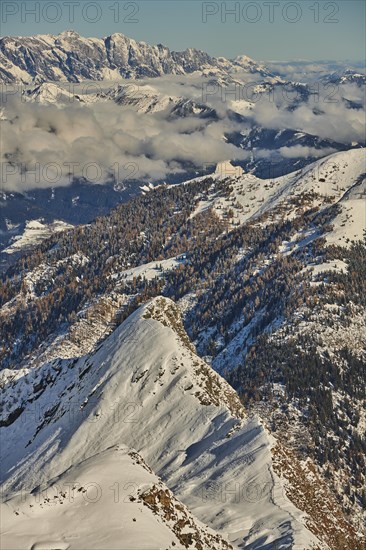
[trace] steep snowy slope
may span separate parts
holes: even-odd
[[[263,180],[251,174],[242,174],[233,179],[234,168],[229,163],[225,169],[217,171],[214,177],[222,179],[226,178],[233,178],[231,192],[228,197],[209,199],[206,205],[213,206],[220,217],[226,216],[229,210],[233,211],[232,226],[255,220],[266,213],[274,212],[277,216],[292,219],[300,209],[302,200],[308,200],[315,206],[323,209],[337,203],[342,211],[333,219],[334,230],[327,233],[327,242],[347,246],[352,239],[362,239],[366,226],[365,186],[366,170],[366,153],[364,148],[360,148],[332,154],[310,165],[299,171],[277,178]],[[273,221],[272,214],[267,222]],[[202,209],[203,205],[199,205],[198,212]]]
[[[20,489],[31,490],[62,474],[64,480],[74,477],[85,481],[84,466],[76,466],[76,472],[64,474],[68,469],[96,455],[96,461],[108,464],[109,454],[99,454],[120,443],[136,449],[179,499],[206,525],[228,537],[235,548],[256,548],[274,544],[281,548],[302,548],[323,547],[304,525],[305,517],[285,496],[283,484],[274,472],[272,465],[271,448],[274,443],[257,417],[247,418],[235,392],[195,354],[181,323],[176,306],[168,299],[157,298],[138,310],[103,343],[95,354],[72,361],[53,361],[26,375],[34,391],[18,418],[8,426],[1,427],[1,439],[7,443],[1,449],[3,485],[5,495]],[[16,389],[9,383],[4,389],[5,398],[9,399]],[[83,539],[71,543],[70,548],[81,548]],[[59,517],[56,513],[50,520],[58,525]],[[97,483],[101,474],[98,467],[95,477]],[[16,517],[10,524],[13,529]]]
[[[139,454],[122,445],[116,445],[97,454],[80,463],[76,464],[44,486],[38,488],[32,493],[21,492],[1,506],[2,525],[7,528],[1,537],[3,547],[9,549],[29,548],[36,550],[96,549],[105,548],[109,550],[125,548],[129,550],[150,550],[154,548],[172,549],[186,547],[197,547],[195,543],[200,542],[202,550],[222,550],[231,548],[228,542],[196,520],[183,504],[179,502],[147,465]]]

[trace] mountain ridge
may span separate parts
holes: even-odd
[[[246,56],[238,56],[233,62],[222,57],[216,58],[198,49],[190,48],[180,52],[176,52],[161,44],[152,47],[144,42],[139,42],[120,33],[115,33],[103,38],[85,38],[73,31],[67,31],[56,35],[36,35],[32,37],[12,37],[6,36],[0,39],[0,81],[6,84],[18,82],[26,84],[45,81],[60,81],[79,82],[85,80],[106,80],[130,78],[156,77],[165,74],[188,74],[198,71],[202,72],[211,71],[225,74],[229,71],[243,70],[280,80],[264,67]]]
[[[122,442],[137,451],[194,514],[218,531],[231,524],[232,540],[244,537],[248,548],[258,543],[260,521],[251,523],[269,510],[251,506],[244,527],[237,508],[222,511],[222,485],[234,471],[262,487],[260,495],[268,499],[265,488],[280,476],[292,482],[287,487],[298,509],[312,518],[298,520],[331,548],[362,548],[363,418],[364,296],[363,232],[364,150],[356,149],[323,158],[301,171],[267,181],[233,170],[228,162],[223,167],[229,174],[219,172],[179,184],[145,188],[144,193],[88,225],[54,236],[17,262],[3,281],[1,315],[3,335],[13,345],[1,350],[4,368],[1,373],[7,405],[2,414],[2,431],[16,437],[19,456],[3,457],[7,468],[19,463],[7,485],[14,489],[28,477],[30,489],[46,459],[46,478],[64,470],[64,451],[56,452],[60,443],[46,439],[51,434],[68,433],[55,430],[67,421],[67,399],[76,404],[77,416],[85,414],[96,423],[82,424],[72,437],[68,465],[99,449],[100,444],[114,444],[117,432]],[[125,416],[141,411],[142,402],[150,408],[131,430],[104,414],[103,403],[125,402],[126,390],[131,409],[121,408]],[[212,471],[211,515],[201,500],[205,485],[200,475],[211,465]],[[322,484],[321,493],[326,506],[320,509],[310,480],[316,476]],[[213,373],[210,366],[223,373],[240,394],[242,406],[231,388]],[[276,519],[276,538],[291,548],[291,531],[279,533]],[[286,508],[283,499],[282,480],[273,490]],[[156,421],[164,428],[164,446],[157,435]],[[57,456],[48,467],[46,448]],[[41,415],[34,423],[33,406],[40,407]],[[290,449],[276,450],[276,440]],[[275,471],[267,467],[275,454]],[[246,507],[252,494],[244,489]],[[20,463],[23,451],[29,454],[26,462]],[[185,330],[178,319],[181,310]],[[257,468],[259,458],[267,466]],[[104,425],[103,436],[95,438]],[[307,541],[299,547],[311,548]],[[350,534],[346,541],[341,530]],[[234,398],[234,411],[228,407]],[[270,525],[270,514],[263,524]]]
[[[247,418],[234,390],[193,352],[181,325],[176,307],[169,299],[157,297],[132,314],[102,345],[96,353],[80,359],[75,365],[71,362],[52,365],[59,371],[54,386],[49,385],[38,399],[40,414],[36,427],[31,404],[12,426],[9,440],[17,439],[17,458],[11,448],[3,450],[4,493],[13,490],[31,491],[36,486],[41,486],[70,468],[124,441],[129,448],[136,448],[146,462],[200,521],[214,529],[216,533],[227,534],[234,548],[255,548],[258,540],[286,542],[291,540],[303,545],[319,544],[318,540],[303,524],[303,514],[285,497],[282,484],[272,470],[270,447],[272,439],[257,417]],[[75,410],[75,421],[70,423],[70,404],[76,405],[76,397],[81,411]],[[15,459],[19,466],[5,472]],[[33,430],[33,435],[27,445],[23,447]],[[73,381],[75,386],[67,391]]]

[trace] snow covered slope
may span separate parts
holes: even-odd
[[[262,76],[272,76],[270,72],[261,65],[244,56],[233,61],[222,58],[215,58],[202,51],[190,47],[181,52],[175,52],[160,44],[153,46],[127,37],[120,33],[115,33],[102,39],[98,38],[84,38],[74,31],[65,31],[56,36],[49,34],[30,37],[16,37],[6,36],[0,39],[0,81],[5,83],[18,82],[28,83],[50,81],[63,81],[78,82],[86,80],[121,80],[125,78],[155,77],[165,74],[187,74],[197,71],[203,71],[226,74],[228,70],[241,71]],[[273,80],[280,80],[277,76]]]
[[[183,504],[179,502],[136,452],[122,445],[115,445],[72,467],[31,494],[21,493],[6,502],[1,508],[2,525],[6,525],[6,531],[2,536],[2,544],[8,549],[31,548],[35,550],[97,549],[120,550],[124,548],[131,550],[149,550],[153,548],[171,549],[191,546],[199,540],[202,550],[222,550],[231,548],[228,542],[196,520]]]
[[[226,216],[230,209],[233,213],[231,223],[232,227],[258,218],[266,213],[276,212],[277,216],[289,219],[293,218],[301,206],[302,200],[310,201],[315,206],[323,209],[337,203],[342,211],[332,220],[333,229],[327,233],[327,243],[346,246],[353,240],[362,239],[366,228],[366,182],[366,153],[364,148],[360,148],[332,154],[311,164],[303,169],[281,177],[264,180],[249,173],[233,177],[234,168],[227,164],[226,171],[219,168],[213,176],[221,179],[232,178],[232,189],[229,196],[224,198],[209,198],[206,204],[212,206],[220,217]],[[272,213],[268,219],[268,223],[273,220]],[[202,211],[202,203],[196,211]]]
[[[157,298],[139,309],[108,337],[93,355],[70,361],[56,360],[24,375],[32,391],[22,398],[23,409],[15,420],[1,428],[1,439],[7,443],[1,449],[3,490],[7,496],[22,489],[27,491],[60,481],[96,482],[103,488],[128,479],[130,473],[140,496],[154,476],[135,472],[125,451],[112,452],[110,449],[122,444],[137,450],[152,469],[201,522],[229,539],[234,548],[263,548],[276,543],[279,549],[323,547],[304,525],[306,518],[286,497],[283,483],[273,470],[271,448],[275,443],[257,417],[247,418],[236,394],[228,384],[197,356],[182,326],[177,307],[169,299]],[[66,537],[66,532],[60,529],[62,514],[67,517],[79,508],[85,510],[84,501],[76,499],[47,511],[30,508],[13,499],[7,506],[5,529],[25,534],[32,514],[47,517],[44,541],[54,532]],[[115,533],[117,511],[107,503],[98,527],[104,537],[109,532]],[[136,511],[126,516],[128,524],[132,514],[137,520],[137,526],[147,516],[147,527],[154,520],[145,509],[142,513],[136,504]],[[89,535],[81,533],[81,538],[67,542],[70,548],[88,548]],[[90,504],[85,517],[89,525],[95,521],[97,506]],[[123,470],[115,463],[125,460],[127,477],[113,479],[114,472]],[[168,527],[164,525],[154,530],[155,536],[165,543]],[[18,385],[9,382],[4,388],[5,399],[10,399]],[[157,499],[151,495],[144,501],[153,509]],[[224,542],[218,539],[210,548],[224,548]],[[126,542],[125,548],[138,548]],[[137,532],[129,525],[132,537]],[[25,387],[19,378],[19,389]],[[37,531],[37,541],[42,542]]]
[[[29,101],[44,104],[67,104],[83,100],[65,88],[51,82],[44,82],[32,88],[28,88],[22,91],[22,99],[25,101]]]
[[[174,186],[157,186],[101,220],[82,228],[75,229],[50,242],[48,251],[40,250],[17,265],[3,290],[2,332],[11,345],[1,350],[6,368],[1,371],[4,399],[1,422],[3,485],[5,495],[42,486],[85,461],[121,444],[136,451],[196,518],[239,548],[305,548],[318,547],[363,549],[361,504],[364,483],[362,440],[364,430],[362,361],[365,347],[363,246],[348,243],[363,236],[364,148],[330,156],[288,176],[263,181],[249,174],[219,173]],[[196,344],[198,353],[233,383],[251,414],[248,418],[235,392],[196,354],[180,322],[178,307],[167,298],[148,299],[161,293],[172,296],[185,311],[185,324]],[[232,165],[226,162],[220,167],[232,173]],[[120,324],[140,303],[144,305]],[[276,437],[268,435],[268,425]]]
[[[3,250],[4,253],[10,254],[25,250],[40,243],[54,233],[61,232],[72,228],[73,226],[62,221],[58,220],[48,224],[41,220],[33,220],[26,222],[24,232],[20,235],[18,235],[13,238],[10,246]]]

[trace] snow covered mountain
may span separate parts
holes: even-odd
[[[117,33],[105,38],[84,38],[72,30],[56,35],[0,38],[0,62],[3,189],[0,195],[0,421],[1,544],[9,550],[143,550],[160,549],[233,550],[364,550],[366,542],[366,241],[365,74],[345,64],[272,64],[273,70],[243,55],[230,60],[190,48],[178,53],[160,44],[152,46]]]
[[[157,298],[128,318],[102,345],[97,352],[76,361],[59,361],[44,365],[26,375],[35,392],[16,421],[1,431],[8,444],[2,451],[3,491],[22,490],[22,494],[7,501],[2,512],[6,528],[4,544],[18,548],[26,533],[36,545],[50,539],[56,544],[55,535],[69,548],[96,547],[121,548],[121,535],[124,548],[151,548],[151,541],[161,539],[171,548],[172,540],[184,547],[217,548],[254,548],[275,543],[282,548],[320,546],[320,541],[304,526],[305,516],[286,498],[283,483],[273,470],[270,448],[275,444],[257,417],[247,418],[236,394],[229,385],[196,355],[182,326],[176,306],[167,299]],[[107,517],[92,544],[90,529],[98,515]],[[80,515],[63,527],[61,519],[71,513],[81,514],[85,521],[80,531]],[[112,500],[114,487],[120,487],[121,504]],[[173,494],[144,465],[145,461],[163,480]],[[199,518],[199,522],[174,498],[173,493]],[[40,536],[40,524],[45,521],[50,528]],[[146,531],[152,529],[152,539],[146,540]],[[143,458],[127,448],[137,449]],[[153,512],[160,521],[155,526]],[[10,386],[5,386],[4,391],[11,394]],[[50,375],[53,383],[45,381]]]
[[[5,84],[0,115],[4,138],[3,161],[9,169],[5,176],[4,192],[0,196],[0,270],[4,271],[17,257],[19,252],[33,245],[26,228],[34,222],[49,226],[42,234],[51,233],[53,223],[77,224],[89,222],[134,195],[149,181],[175,183],[209,172],[212,156],[214,165],[227,158],[236,159],[243,169],[265,180],[302,169],[310,163],[333,152],[365,145],[363,127],[364,100],[363,96],[364,76],[350,70],[339,73],[338,81],[328,75],[318,82],[289,82],[243,54],[230,61],[222,57],[215,58],[191,47],[183,52],[173,52],[161,45],[151,46],[117,33],[103,39],[83,38],[72,30],[56,35],[0,38],[0,81]],[[94,186],[85,175],[89,161],[95,163],[103,176]],[[61,177],[47,186],[47,166],[56,160]],[[65,130],[76,117],[85,117],[88,123],[78,125],[78,133]],[[73,179],[67,169],[71,160],[78,167]],[[168,130],[172,147],[160,146]],[[22,126],[24,119],[34,120],[35,128]],[[199,142],[197,147],[186,146],[195,139]],[[41,177],[32,177],[39,165]],[[221,156],[225,145],[230,153]],[[36,135],[38,143],[29,147]],[[137,116],[124,114],[131,109]],[[333,100],[340,107],[334,111]],[[123,166],[133,166],[132,173]],[[335,126],[343,131],[334,133]],[[332,86],[338,86],[335,96]],[[153,126],[161,130],[151,132]],[[103,149],[109,154],[99,155]]]
[[[66,116],[69,108],[78,109],[76,115],[94,118],[95,110],[101,106],[116,109],[116,116],[122,116],[126,109],[132,109],[141,118],[148,116],[146,123],[160,125],[162,119],[174,128],[182,126],[183,137],[192,125],[199,131],[213,132],[214,126],[221,127],[218,139],[237,148],[241,166],[261,178],[277,177],[304,167],[314,160],[331,152],[348,149],[350,144],[295,129],[272,129],[257,123],[255,119],[255,102],[239,100],[229,94],[233,87],[246,85],[232,79],[223,83],[216,77],[210,77],[209,84],[216,93],[212,96],[202,97],[203,78],[191,75],[167,80],[163,78],[124,81],[118,84],[91,82],[86,87],[79,83],[45,82],[24,88],[19,95],[21,106],[27,105],[27,114],[33,103],[39,116],[47,116],[48,109],[59,107],[61,120]],[[86,223],[94,219],[97,215],[106,214],[113,206],[128,199],[146,183],[146,179],[137,174],[129,180],[130,171],[121,171],[120,179],[100,185],[91,185],[83,178],[76,177],[68,186],[52,186],[36,189],[26,189],[24,193],[5,191],[0,196],[0,206],[2,214],[0,221],[0,261],[2,270],[15,260],[16,255],[9,256],[4,250],[14,250],[13,243],[30,243],[26,236],[22,236],[28,224],[34,222],[45,224],[62,222],[70,224]],[[188,159],[179,161],[179,166],[160,180],[172,183],[209,172],[210,168],[206,163],[194,164]],[[53,153],[46,144],[58,133],[64,134],[63,128],[46,130],[46,126],[41,123],[45,135],[39,146],[45,152],[40,157],[46,166]],[[10,132],[14,127],[6,117],[19,119],[17,112],[9,113],[9,104],[5,103],[3,115],[4,136],[10,136]],[[266,97],[274,88],[266,79],[266,85],[258,84],[254,90],[265,108],[267,104]],[[16,157],[22,149],[22,143],[18,148],[11,143],[5,158]],[[79,127],[85,141],[81,139],[77,142],[78,148],[89,139],[87,125],[84,131]],[[126,166],[139,167],[140,161],[138,155],[129,159]],[[228,102],[222,102],[219,91],[228,89]],[[300,89],[305,103],[308,96],[308,89],[302,85]],[[69,146],[62,142],[58,144],[61,160],[64,146]],[[157,156],[157,147],[147,154]],[[115,146],[118,136],[113,138],[111,146]],[[138,146],[142,149],[145,140],[141,139]],[[22,160],[20,155],[18,168],[21,172]],[[21,190],[21,186],[14,180],[14,185]],[[23,141],[23,130],[18,140]],[[117,166],[124,166],[125,162],[119,162]],[[174,158],[171,166],[177,166]],[[32,173],[34,162],[29,167]],[[119,158],[118,153],[111,161]]]
[[[80,549],[84,541],[72,539],[72,529],[60,531],[60,510],[85,507],[86,496],[72,502],[62,486],[71,480],[85,488],[90,468],[95,474],[92,480],[102,488],[114,486],[112,477],[103,478],[102,465],[121,458],[136,480],[136,506],[147,522],[153,520],[143,504],[147,484],[159,486],[145,503],[166,526],[156,534],[164,538],[168,528],[160,491],[171,491],[174,518],[183,502],[192,526],[182,534],[202,529],[237,548],[323,548],[355,550],[363,547],[364,427],[365,308],[364,303],[365,156],[362,148],[327,156],[301,171],[265,181],[222,162],[213,175],[170,186],[144,187],[144,193],[85,227],[79,227],[45,241],[11,267],[0,288],[2,336],[9,345],[1,350],[4,403],[1,420],[1,438],[9,443],[2,450],[4,505],[10,533],[25,533],[34,514],[42,520],[45,513],[64,543]],[[57,499],[64,503],[54,512],[45,511],[44,493],[33,503],[41,488],[62,483]],[[142,479],[129,462],[133,448],[159,478]],[[101,533],[104,538],[115,532],[118,519],[112,509]],[[128,525],[132,548],[145,545],[144,535]],[[115,467],[117,485],[124,488],[129,480]],[[94,505],[90,502],[84,516],[88,524],[93,521]],[[125,513],[129,521],[140,520],[135,511]],[[231,382],[241,397],[216,373],[212,367]],[[25,488],[25,499],[13,494]],[[43,544],[34,531],[33,544]]]
[[[262,76],[274,77],[268,70],[246,56],[242,56],[233,61],[222,58],[215,58],[202,51],[190,48],[182,52],[171,51],[161,44],[152,47],[144,42],[138,42],[119,33],[113,34],[105,38],[85,38],[73,31],[67,31],[56,35],[39,35],[32,37],[5,37],[0,39],[0,81],[4,83],[18,82],[26,84],[34,82],[54,81],[63,81],[78,82],[86,80],[121,80],[127,78],[155,77],[167,74],[188,74],[198,71],[213,75],[241,70],[252,74],[256,73]],[[274,80],[280,80],[277,76]]]
[[[366,75],[352,70],[348,69],[340,73],[336,72],[332,73],[323,77],[322,80],[327,83],[339,85],[351,84],[355,84],[360,87],[365,86],[366,82]]]
[[[254,175],[243,173],[233,181],[230,194],[225,199],[218,197],[210,201],[210,205],[219,217],[226,216],[226,203],[230,201],[233,212],[233,222],[240,225],[246,222],[252,221],[279,209],[279,215],[284,219],[291,219],[294,215],[291,205],[296,199],[301,197],[312,196],[312,204],[323,210],[327,208],[329,204],[336,205],[339,211],[332,221],[333,226],[326,235],[327,242],[348,247],[351,240],[363,240],[366,228],[365,194],[366,190],[366,161],[365,148],[332,154],[297,171],[278,178],[262,180]],[[218,174],[220,178],[230,177],[232,170],[231,164],[224,164],[218,168]],[[348,223],[343,223],[346,217]]]

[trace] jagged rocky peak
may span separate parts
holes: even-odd
[[[113,78],[131,78],[154,77],[166,74],[187,74],[197,71],[203,72],[209,68],[224,72],[239,67],[238,62],[232,62],[223,58],[217,59],[202,51],[190,47],[184,51],[176,52],[161,44],[153,46],[143,42],[139,42],[120,33],[114,33],[104,38],[84,38],[73,30],[68,30],[56,35],[39,35],[32,37],[5,37],[0,40],[0,81],[5,83],[22,82],[27,84],[37,81],[65,81],[76,82],[86,80],[107,80]],[[256,70],[256,63],[252,61],[245,66],[252,72]],[[262,75],[262,67],[258,66],[258,73]]]
[[[60,32],[57,36],[57,38],[63,38],[78,39],[82,36],[77,32],[73,30],[67,30]]]

